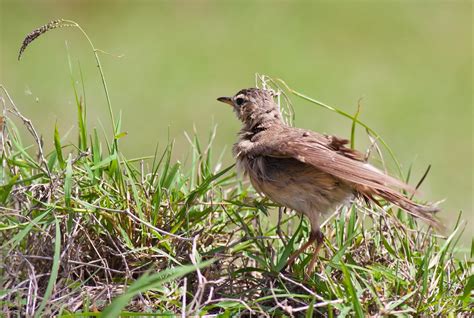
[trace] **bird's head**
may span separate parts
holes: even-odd
[[[269,90],[255,88],[241,89],[237,94],[232,97],[220,97],[216,100],[231,105],[238,118],[246,125],[252,127],[260,124],[274,122],[282,122],[281,114],[278,107],[273,98],[275,94]]]

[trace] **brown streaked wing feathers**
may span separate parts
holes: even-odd
[[[325,172],[343,180],[381,190],[389,191],[395,188],[403,189],[415,193],[415,189],[407,184],[383,173],[372,167],[362,161],[362,155],[358,152],[344,146],[346,141],[333,137],[325,136],[312,132],[308,138],[302,138],[298,129],[297,134],[293,133],[285,134],[285,141],[281,142],[267,143],[264,151],[268,156],[283,157],[291,157],[308,164],[312,165]]]
[[[421,205],[414,202],[397,192],[393,188],[403,189],[413,193],[417,191],[412,187],[399,180],[387,175],[368,165],[362,160],[363,156],[358,152],[344,146],[345,140],[334,137],[320,135],[316,133],[312,133],[310,138],[300,139],[298,134],[285,135],[285,141],[268,145],[269,149],[266,149],[269,155],[292,157],[300,161],[314,166],[323,171],[339,178],[353,183],[356,191],[366,199],[376,202],[378,201],[373,198],[373,194],[379,196],[389,201],[402,208],[410,214],[423,220],[440,231],[444,231],[444,227],[430,214],[440,211],[436,205]]]

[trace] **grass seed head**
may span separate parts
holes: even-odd
[[[58,20],[53,20],[46,24],[34,30],[28,34],[27,35],[24,39],[21,47],[19,51],[18,60],[20,60],[24,52],[30,43],[31,43],[37,38],[41,35],[51,30],[62,27],[69,26],[74,26],[74,25],[66,23],[65,24],[63,19],[56,19]]]

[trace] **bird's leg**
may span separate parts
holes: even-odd
[[[315,241],[316,243],[321,236],[321,242],[322,240],[323,234],[321,233],[319,229],[315,231],[311,230],[309,238],[307,242],[302,245],[299,249],[292,254],[287,262],[286,266],[290,267],[299,256],[302,253],[311,245],[312,245]]]
[[[317,236],[316,237],[315,243],[316,243],[315,249],[313,254],[311,257],[310,263],[308,264],[307,271],[308,274],[312,274],[314,271],[319,252],[324,240],[324,236],[322,232],[318,229],[316,233]]]

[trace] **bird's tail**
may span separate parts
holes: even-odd
[[[432,226],[439,231],[443,231],[444,229],[443,225],[434,217],[434,214],[440,211],[439,207],[435,204],[423,205],[415,202],[394,190],[388,189],[375,189],[373,188],[369,190],[366,188],[360,191],[364,197],[369,199],[377,203],[377,201],[374,197],[374,195],[381,197],[387,201],[392,203],[401,208],[411,215],[422,220],[428,224]]]

